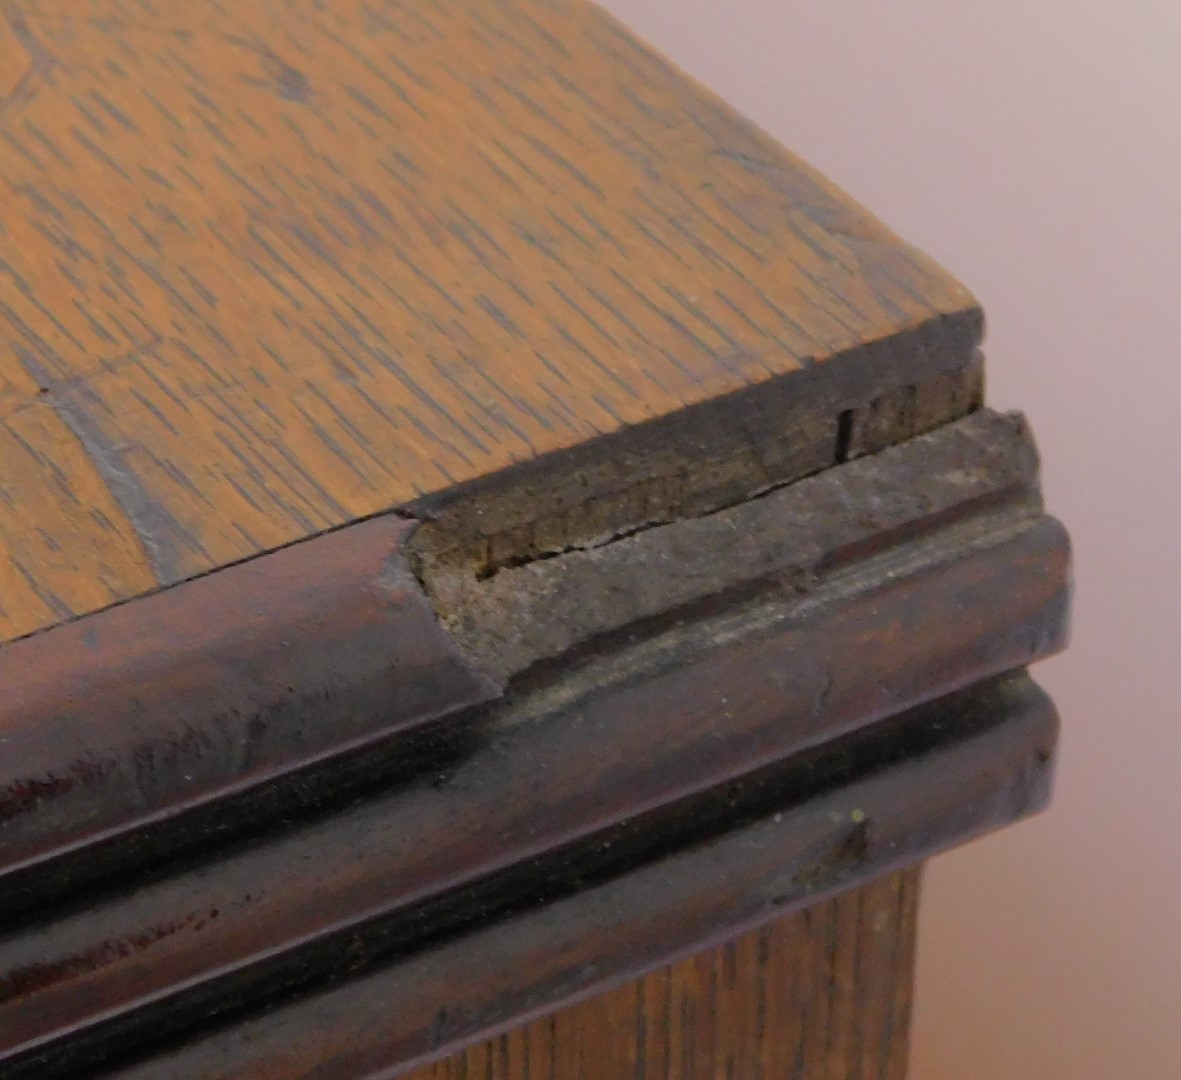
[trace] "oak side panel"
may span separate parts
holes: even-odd
[[[916,869],[897,873],[749,933],[729,943],[534,1022],[440,1062],[404,1074],[405,1080],[824,1080],[903,1080],[906,1074],[919,877]]]
[[[579,0],[439,0],[415,5],[207,0],[131,9],[116,0],[43,0],[0,7],[0,585],[0,642],[539,456],[777,378],[793,378],[849,349],[921,331],[913,351],[954,339],[945,367],[967,364],[979,335],[979,312],[966,290],[846,197],[598,11]]]

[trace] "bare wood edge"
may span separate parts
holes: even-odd
[[[389,1078],[726,939],[803,905],[809,904],[1033,813],[1047,801],[1058,720],[1051,703],[1024,675],[1016,674],[975,687],[857,735],[815,758],[765,773],[733,795],[731,813],[719,832],[707,829],[643,865],[583,886],[451,940],[439,941],[391,965],[204,1035],[131,1065],[101,1074],[112,1080],[247,1080],[284,1080],[293,1075],[358,1080]],[[818,787],[816,776],[830,770],[829,778]]]
[[[1068,591],[1065,536],[1057,523],[1020,504],[992,508],[875,555],[835,565],[805,592],[769,587],[735,607],[709,613],[583,663],[464,720],[467,749],[448,767],[435,767],[348,810],[256,846],[123,890],[0,942],[0,1053],[16,1077],[34,1063],[95,1054],[205,1017],[307,987],[397,949],[410,949],[456,920],[537,897],[537,861],[562,863],[578,845],[613,847],[613,857],[624,857],[629,845],[604,833],[624,822],[663,837],[666,817],[696,821],[719,788],[926,700],[1054,652],[1063,642]]]
[[[991,509],[1022,507],[1025,515],[1040,514],[1036,452],[1022,417],[984,410],[874,454],[768,490],[740,502],[671,523],[638,524],[604,542],[576,546],[488,574],[476,574],[470,565],[435,564],[423,569],[423,583],[446,630],[473,666],[508,684],[541,663],[568,660],[573,651],[608,634],[697,605],[775,577],[795,576],[797,590],[806,591],[823,570],[863,559]]]
[[[974,304],[960,311],[935,317],[905,331],[808,363],[802,368],[561,451],[544,454],[483,477],[413,501],[405,509],[426,523],[411,547],[416,560],[427,565],[465,566],[478,576],[574,547],[599,543],[636,524],[668,523],[742,502],[771,487],[784,484],[923,433],[964,416],[983,405],[982,311]]]
[[[408,541],[419,523],[396,514],[370,519],[0,647],[0,740],[0,915],[11,916],[67,894],[89,880],[208,843],[277,810],[275,780],[332,759],[350,759],[387,736],[502,694],[507,675],[490,655],[465,657],[436,623],[449,627],[440,590],[424,596],[423,550],[437,551],[439,535],[466,537],[464,521],[483,520],[522,545],[523,530],[537,532],[539,507],[547,506],[564,543],[579,540],[568,514],[553,512],[572,482],[626,534],[634,527],[636,477],[657,466],[682,470],[659,511],[673,521],[734,504],[877,447],[865,439],[850,441],[855,415],[891,416],[874,427],[877,442],[895,442],[964,414],[980,404],[979,312],[975,308],[832,358],[798,373],[693,408],[506,473],[485,487],[455,492],[432,510],[418,547]],[[694,453],[705,446],[720,472],[700,469]],[[532,486],[539,476],[554,480],[548,497]],[[742,432],[740,448],[721,432]],[[442,548],[467,551],[468,538]],[[719,452],[734,459],[717,466]]]

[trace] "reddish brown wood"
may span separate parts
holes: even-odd
[[[144,831],[291,770],[497,694],[497,685],[469,667],[437,624],[432,608],[399,553],[413,523],[384,516],[0,648],[0,912],[33,902],[72,871],[45,865],[95,845],[108,848],[123,835],[142,848],[149,846]],[[184,832],[170,831],[167,840],[190,843],[213,823],[189,821]],[[90,853],[103,866],[104,851]]]
[[[456,898],[477,921],[473,926],[423,941],[418,947],[330,988],[163,1050],[142,1062],[100,1074],[113,1080],[277,1080],[297,1076],[351,1080],[385,1078],[520,1024],[592,992],[608,988],[787,912],[1023,816],[1045,804],[1057,722],[1049,700],[1022,677],[967,691],[783,767],[765,771],[685,809],[680,837],[666,831],[640,861],[612,869],[611,857],[598,853],[603,870],[574,858],[531,886],[531,902],[500,915],[474,897]]]

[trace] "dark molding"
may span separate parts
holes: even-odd
[[[1023,675],[1014,675],[962,692],[728,789],[728,820],[703,818],[639,865],[590,872],[575,886],[570,867],[561,869],[553,893],[538,890],[539,902],[423,943],[422,947],[313,995],[289,1000],[231,1026],[217,1027],[101,1075],[108,1080],[285,1080],[294,1075],[331,1077],[335,1080],[383,1080],[718,942],[783,914],[1021,818],[1043,806],[1048,796],[1058,718],[1048,699]]]
[[[976,521],[1004,511],[1016,522],[1040,515],[1035,452],[1021,419],[983,410],[931,433],[738,502],[667,522],[624,529],[624,538],[506,568],[486,580],[450,563],[416,578],[408,561],[418,524],[394,515],[371,519],[0,647],[0,739],[0,915],[11,918],[67,895],[88,882],[200,848],[287,813],[324,790],[345,788],[369,770],[360,756],[398,733],[497,697],[510,685],[535,678],[537,667],[574,672],[579,652],[602,650],[612,635],[650,633],[654,623],[685,622],[768,588],[808,589],[826,565],[861,560],[961,522],[971,535]]]
[[[1016,671],[1064,646],[1070,593],[1069,542],[1060,525],[1042,512],[1033,447],[1021,418],[981,411],[931,433],[730,505],[461,581],[414,576],[406,554],[413,521],[378,517],[0,649],[0,678],[21,678],[0,709],[0,732],[10,739],[0,905],[11,929],[0,937],[0,1075],[11,1080],[94,1074],[168,1041],[196,1040],[157,1076],[286,1076],[281,1045],[261,1065],[250,1057],[295,1010],[312,1032],[360,985],[418,985],[396,1023],[348,1045],[325,1035],[323,1076],[359,1079],[428,1057],[740,929],[782,908],[861,881],[1035,809],[1044,796],[1054,729],[1051,707]],[[549,959],[534,955],[558,908],[583,927],[587,952],[575,971],[561,967],[578,948],[568,941]],[[469,942],[472,980],[444,989],[426,957],[445,956]],[[736,892],[725,898],[721,861],[732,860]],[[616,926],[616,892],[637,908]],[[72,778],[34,792],[32,777]]]
[[[391,515],[351,526],[116,607],[0,648],[0,739],[0,914],[72,885],[83,867],[107,871],[118,865],[120,840],[143,844],[143,833],[184,817],[191,833],[215,828],[199,811],[277,776],[499,694],[500,688],[467,664],[446,635],[400,553],[415,524]],[[105,849],[111,861],[91,865],[95,849]]]
[[[391,784],[329,815],[220,853],[45,918],[0,944],[0,1056],[13,1077],[48,1075],[223,1013],[227,1017],[374,964],[544,895],[537,876],[575,882],[585,877],[587,852],[638,865],[708,818],[729,816],[727,788],[768,769],[795,769],[800,755],[824,753],[855,733],[928,700],[1039,659],[1062,645],[1068,592],[1065,537],[1055,521],[1009,510],[938,530],[855,565],[837,565],[802,594],[769,588],[737,604],[591,656],[518,689],[502,702],[456,718],[466,746],[452,760]]]

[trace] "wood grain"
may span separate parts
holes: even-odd
[[[919,883],[918,869],[891,875],[742,936],[733,941],[473,1047],[456,1056],[405,1074],[405,1080],[786,1080],[905,1080]]]
[[[816,363],[911,332],[910,352],[934,347],[943,369],[969,364],[979,335],[979,312],[963,288],[793,157],[581,0],[441,0],[391,4],[200,0],[161,7],[102,0],[3,0],[0,16],[0,640],[10,639],[347,522],[747,387],[805,377]]]
[[[1047,797],[1056,729],[1054,709],[1018,669],[1061,646],[1068,592],[1066,536],[1042,511],[1032,447],[1020,421],[981,411],[981,313],[963,287],[823,179],[583,0],[191,0],[0,0],[0,742],[0,1074],[28,1079],[107,1072],[125,1080],[385,1077],[433,1060],[1039,809]],[[896,1076],[902,1066],[914,877],[904,876],[629,988],[551,1022],[435,1070],[540,1068],[689,1077]],[[620,1013],[619,1042],[593,1046]]]

